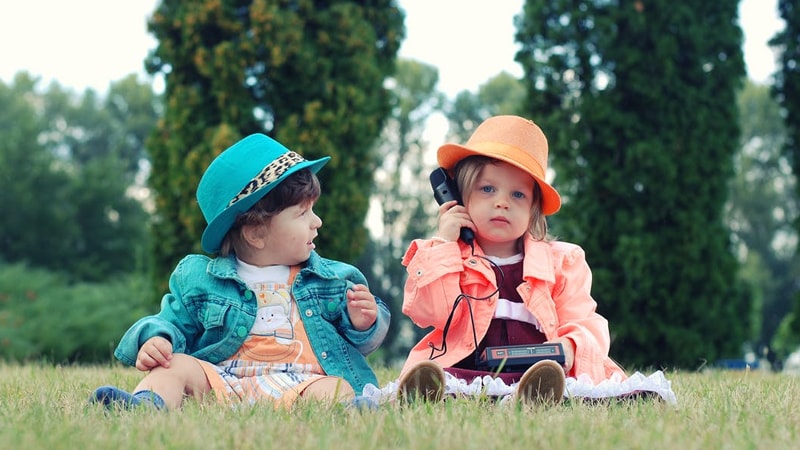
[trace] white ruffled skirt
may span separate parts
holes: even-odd
[[[669,404],[677,405],[677,398],[671,388],[671,382],[664,376],[663,372],[659,370],[648,376],[638,372],[623,380],[617,375],[598,384],[594,384],[588,376],[583,375],[576,378],[566,378],[564,398],[569,399],[605,400],[622,399],[644,395],[656,395]],[[514,397],[516,384],[508,385],[499,378],[493,378],[489,376],[479,377],[469,382],[455,377],[449,373],[445,373],[446,388],[444,394],[457,397],[472,396],[483,396],[499,398],[501,403],[507,402]],[[398,383],[395,379],[382,388],[369,384],[365,386],[362,395],[380,404],[396,401],[397,396]]]

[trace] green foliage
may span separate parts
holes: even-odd
[[[111,116],[109,104],[104,104],[91,89],[82,95],[76,95],[52,84],[43,94],[36,89],[37,82],[25,73],[19,73],[10,87],[0,83],[0,162],[0,201],[5,213],[0,226],[0,257],[9,262],[23,262],[32,266],[61,271],[78,280],[101,280],[110,275],[144,269],[142,253],[146,243],[146,228],[148,217],[141,203],[129,194],[142,159],[141,137],[155,121],[154,98],[152,91],[130,78],[112,86],[110,92],[119,113]],[[135,108],[125,102],[131,92],[150,102],[150,109]],[[136,118],[137,128],[128,128],[128,118]]]
[[[382,82],[394,70],[394,61],[404,34],[402,13],[391,0],[361,1],[209,1],[186,2],[170,0],[161,2],[149,22],[149,28],[160,44],[146,63],[150,74],[163,73],[166,83],[166,107],[164,117],[148,144],[153,166],[151,184],[156,194],[156,221],[153,228],[156,289],[165,290],[166,276],[180,257],[187,253],[201,251],[199,243],[205,223],[193,197],[201,174],[213,158],[238,139],[253,132],[265,132],[309,159],[328,155],[333,158],[319,174],[324,192],[316,208],[324,223],[317,246],[325,257],[351,261],[362,252],[368,238],[364,224],[377,156],[371,149],[390,110],[389,95]]]
[[[434,168],[425,158],[428,147],[424,134],[429,117],[441,108],[442,94],[437,91],[438,71],[435,67],[415,61],[400,59],[392,81],[392,113],[387,121],[375,152],[382,156],[374,177],[373,203],[380,218],[381,232],[371,240],[357,265],[365,271],[372,293],[386,301],[393,315],[389,332],[381,347],[386,350],[384,362],[405,357],[422,332],[402,313],[403,291],[407,272],[400,262],[412,239],[428,237],[436,216],[435,203],[427,176]]]
[[[452,142],[466,142],[477,126],[491,116],[508,114],[517,115],[523,114],[523,103],[525,96],[525,86],[522,82],[506,72],[501,72],[480,86],[477,92],[461,91],[447,108],[446,114],[449,120],[450,126],[448,137]]]
[[[800,4],[795,0],[778,0],[778,11],[786,26],[772,38],[769,44],[780,49],[780,63],[777,71],[774,75],[773,93],[783,109],[785,126],[787,133],[784,152],[791,163],[795,176],[800,176],[800,39]],[[794,226],[800,233],[800,217]],[[796,188],[800,198],[800,183],[797,183]]]
[[[736,174],[731,184],[731,194],[727,216],[738,255],[743,262],[740,277],[753,286],[755,306],[758,310],[757,328],[752,336],[756,349],[768,346],[785,348],[785,345],[772,343],[779,325],[791,310],[794,297],[800,288],[795,282],[800,276],[800,264],[796,259],[797,233],[793,226],[800,208],[790,163],[782,151],[785,138],[785,131],[778,104],[769,96],[769,87],[748,82],[739,95],[738,102],[741,116],[742,146],[735,159]],[[783,350],[779,352],[773,349],[773,357],[782,358],[788,356]]]
[[[736,23],[738,1],[661,0],[629,3],[594,1],[527,1],[516,35],[522,47],[516,58],[523,66],[529,91],[525,114],[541,125],[549,140],[556,187],[565,199],[555,234],[584,246],[594,273],[593,295],[598,302],[598,311],[609,319],[613,337],[612,355],[628,366],[694,367],[721,357],[738,356],[749,331],[750,303],[736,279],[737,265],[731,250],[722,214],[733,170],[732,157],[739,145],[736,94],[745,73],[741,49],[742,34]]]
[[[99,284],[91,283],[72,284],[62,275],[40,269],[33,269],[21,264],[0,265],[0,359],[8,361],[46,360],[58,363],[89,362],[104,362],[113,359],[112,354],[117,342],[132,323],[141,316],[153,312],[146,309],[149,302],[141,293],[147,291],[143,277],[133,275]]]
[[[795,0],[778,0],[778,9],[780,17],[784,20],[785,26],[783,30],[778,32],[770,41],[770,45],[780,49],[780,62],[778,70],[774,75],[775,82],[773,88],[773,94],[781,106],[786,128],[786,138],[784,153],[792,167],[795,177],[800,177],[800,25],[800,4]],[[800,339],[800,304],[800,292],[794,295],[793,313],[791,317],[795,318],[791,324],[787,325],[788,329],[793,331],[796,339]],[[794,227],[800,235],[800,214],[795,218]],[[800,198],[800,183],[795,183],[797,198]]]

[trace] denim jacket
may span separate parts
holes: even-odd
[[[236,352],[248,336],[256,318],[257,302],[254,294],[237,274],[235,256],[212,259],[201,255],[190,255],[181,260],[169,279],[169,291],[162,299],[160,313],[139,319],[124,335],[114,354],[124,364],[134,366],[140,346],[153,336],[161,336],[171,341],[174,353],[184,353],[214,364],[224,361]],[[377,297],[378,315],[375,324],[363,332],[354,329],[347,312],[346,291],[354,284],[366,284],[366,279],[359,270],[348,264],[323,258],[313,251],[310,257],[295,278],[292,289],[302,321],[315,354],[326,374],[345,378],[358,394],[368,382],[377,386],[377,378],[364,357],[380,345],[388,330],[391,313],[385,303]]]

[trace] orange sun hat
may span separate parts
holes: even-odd
[[[465,144],[446,143],[439,147],[437,154],[438,165],[451,172],[459,161],[470,156],[485,156],[506,162],[523,170],[531,175],[542,190],[542,210],[546,216],[558,211],[562,205],[559,193],[544,179],[547,171],[548,147],[547,139],[541,129],[532,121],[518,116],[502,115],[489,118],[480,124]]]

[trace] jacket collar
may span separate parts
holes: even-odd
[[[232,254],[224,257],[212,258],[208,265],[208,272],[213,276],[220,278],[234,279],[241,281],[236,270],[236,256]],[[312,251],[308,260],[303,265],[304,268],[308,268],[315,271],[321,271],[330,276],[331,272],[325,268],[319,255],[316,251]]]
[[[536,278],[551,283],[555,283],[554,261],[552,247],[548,241],[535,240],[529,233],[526,237],[524,245],[525,249],[525,253],[523,269],[523,276],[526,278]]]
[[[524,244],[523,277],[526,279],[536,279],[551,283],[555,283],[554,259],[552,249],[550,242],[537,240],[533,238],[530,234],[526,234]],[[467,245],[459,241],[463,258],[470,258],[472,249]],[[484,256],[485,254],[482,249],[476,243],[475,250]]]

